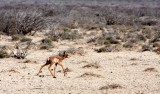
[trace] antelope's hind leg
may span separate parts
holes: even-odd
[[[50,64],[50,60],[46,60],[46,63],[40,67],[39,72],[38,71],[37,76],[42,72],[42,68]]]
[[[46,66],[46,64],[45,64],[41,66],[38,73],[37,72],[37,76],[42,72],[42,68]]]
[[[63,65],[60,63],[57,64],[60,65],[64,73],[64,75],[65,77],[67,73],[66,72]]]

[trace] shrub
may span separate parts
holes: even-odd
[[[81,47],[77,47],[79,48],[70,48],[65,51],[69,54],[76,54],[83,55],[85,53],[83,48]]]
[[[100,86],[100,90],[104,90],[113,89],[111,90],[116,89],[122,89],[123,87],[121,85],[117,84],[110,84],[112,85],[109,85],[101,87]]]
[[[110,44],[119,44],[118,38],[119,39],[120,38],[118,33],[114,32],[103,32],[101,36],[98,38],[97,39],[97,44],[103,45],[110,46]]]
[[[151,26],[159,24],[158,23],[158,21],[150,20],[143,20],[145,21],[140,21],[141,26],[142,25],[146,25]]]
[[[0,30],[8,35],[17,34],[21,34],[25,35],[28,34],[33,35],[37,32],[36,31],[43,29],[45,25],[44,24],[44,20],[43,22],[42,16],[40,12],[41,11],[25,8],[27,9],[20,9],[22,8],[17,9],[13,7],[13,9],[6,9],[0,10]]]
[[[9,58],[10,57],[8,53],[6,51],[2,50],[0,50],[0,58]]]
[[[142,51],[152,51],[152,47],[151,47],[148,45],[143,45],[142,47]]]
[[[55,35],[49,35],[51,36],[47,37],[53,41],[58,41],[59,37]]]
[[[106,46],[98,49],[96,49],[94,50],[98,53],[105,52],[111,52],[112,50],[111,46],[109,47]]]
[[[23,37],[23,35],[17,34],[12,36],[12,41],[17,41],[22,39]]]
[[[79,39],[83,38],[82,34],[80,34],[76,31],[72,31],[67,29],[68,30],[63,30],[65,31],[60,34],[60,38],[63,40],[70,40]]]
[[[100,65],[96,63],[91,63],[89,64],[88,64],[82,67],[83,68],[96,68],[96,69],[100,68]]]
[[[101,75],[92,73],[91,72],[87,72],[83,74],[79,77],[99,77],[97,78],[103,77]]]
[[[143,71],[146,72],[159,72],[154,68],[147,68]]]
[[[49,38],[45,38],[44,40],[43,38],[40,49],[50,49],[52,45],[52,40]]]
[[[23,42],[32,41],[32,40],[33,39],[24,37],[19,41]]]
[[[123,47],[128,48],[132,48],[133,47],[133,43],[131,42],[127,42],[123,44]]]

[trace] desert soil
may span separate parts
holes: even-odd
[[[24,60],[20,60],[12,58],[8,58],[0,59],[0,94],[160,94],[160,56],[153,52],[143,52],[127,51],[115,52],[97,53],[93,50],[91,46],[86,46],[86,44],[80,43],[82,44],[71,43],[65,41],[58,43],[50,50],[32,50],[30,54]],[[64,78],[62,70],[60,66],[57,67],[56,78],[53,78],[50,74],[47,66],[42,70],[41,77],[35,76],[38,71],[40,67],[44,63],[48,56],[52,55],[60,50],[64,50],[74,45],[74,47],[80,47],[84,48],[85,53],[83,55],[75,54],[68,58],[63,61],[64,67],[70,70]],[[1,44],[6,44],[11,45],[12,43],[1,40]],[[84,66],[92,64],[99,66],[97,67],[92,66],[84,67]],[[30,60],[29,62],[25,62],[26,60]],[[54,67],[52,65],[52,70]]]

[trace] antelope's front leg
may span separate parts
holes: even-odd
[[[62,67],[63,73],[64,71],[64,76],[66,76],[66,73],[64,68],[62,64],[61,63],[57,63]]]

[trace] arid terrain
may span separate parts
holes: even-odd
[[[49,50],[32,50],[34,49],[29,50],[30,54],[24,59],[6,58],[0,59],[0,82],[1,86],[0,91],[1,94],[51,94],[55,93],[58,94],[159,94],[160,92],[160,56],[154,52],[145,51],[147,52],[126,51],[112,52],[98,53],[93,50],[94,46],[87,45],[84,41],[74,41],[70,42],[66,40],[58,42],[53,42],[54,47]],[[62,69],[58,66],[56,73],[57,78],[53,78],[50,74],[47,67],[43,69],[40,77],[36,75],[40,67],[44,63],[48,56],[53,55],[59,51],[66,50],[71,47],[84,49],[80,53],[70,54],[71,57],[68,58],[63,61],[64,67],[67,68],[67,75],[65,78],[63,75]],[[12,46],[14,42],[11,41],[11,37],[5,38],[1,36],[1,45],[3,44]],[[35,36],[37,37],[30,36],[31,39],[32,37],[34,42],[42,39],[42,36]]]
[[[0,0],[0,94],[160,94],[160,5],[160,0]],[[43,69],[39,76],[36,75],[41,67],[48,59],[49,56],[64,56],[60,58],[62,59],[67,56],[64,52],[65,52],[70,56],[62,61],[64,67],[64,71],[67,72],[67,76],[64,76],[62,68],[58,65],[56,72],[56,78],[52,77],[48,69],[48,66]],[[50,71],[54,72],[54,66],[52,66]]]

